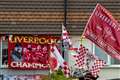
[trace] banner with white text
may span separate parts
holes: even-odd
[[[21,35],[17,36],[15,35],[11,35],[9,36],[8,49],[8,63],[10,68],[19,69],[48,69],[48,62],[49,56],[50,44],[56,43],[56,40],[58,39],[54,38],[45,36],[31,36],[33,35],[29,36],[31,35],[27,36]]]
[[[85,37],[93,42],[105,51],[112,57],[117,59],[120,60],[120,26],[118,22],[113,18],[109,11],[107,11],[104,7],[99,4],[97,4],[97,5],[89,19],[84,31],[83,36],[85,36]]]

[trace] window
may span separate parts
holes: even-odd
[[[101,59],[106,61],[107,65],[114,66],[118,66],[116,67],[120,66],[120,61],[118,61],[118,60],[111,57],[103,50],[96,45],[92,43],[92,42],[87,39],[82,39],[81,43],[87,48],[88,48],[90,52],[91,52],[97,56]],[[75,44],[78,45],[78,44],[79,43]],[[79,40],[79,42],[80,42],[80,41]]]
[[[88,49],[89,49],[90,52],[93,52],[93,43],[89,40],[84,38],[82,39],[73,41],[75,42],[73,43],[75,48],[79,48],[81,43],[83,45]]]
[[[3,80],[3,75],[0,75],[0,80]]]
[[[97,56],[102,59],[106,61],[107,65],[120,65],[120,61],[118,61],[118,60],[111,57],[105,52],[97,46],[95,46],[95,52],[96,56]]]
[[[95,48],[95,55],[99,57],[101,59],[106,61],[108,65],[108,63],[109,62],[107,54],[102,50],[98,47],[96,45]]]
[[[111,58],[111,64],[115,64],[113,65],[119,64],[120,66],[120,61],[115,59]]]
[[[8,61],[8,37],[6,36],[2,36],[0,42],[1,54],[2,59],[1,62],[2,60],[1,65],[2,63],[1,67],[7,67]]]

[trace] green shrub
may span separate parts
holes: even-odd
[[[57,69],[59,70],[54,72],[50,75],[51,80],[73,80],[70,78],[66,78],[64,74],[61,69]]]

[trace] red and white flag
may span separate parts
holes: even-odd
[[[73,46],[71,41],[70,38],[69,34],[66,29],[64,25],[62,25],[62,33],[61,37],[62,41],[61,39],[62,43],[62,47],[63,53],[64,56],[63,56],[65,60],[65,61],[69,62],[69,60],[70,54],[68,54],[69,50],[69,48],[72,48]],[[69,63],[68,63],[69,65],[71,64]]]
[[[86,49],[81,43],[79,50],[78,49],[78,54],[74,55],[75,59],[76,59],[75,66],[79,68],[83,68],[85,64],[85,60],[86,54],[88,49]]]
[[[65,60],[63,63],[62,70],[66,77],[68,78],[70,75],[70,69],[67,62]]]
[[[94,77],[98,77],[97,76],[101,69],[102,68],[105,66],[105,61],[101,60],[96,56],[94,54],[90,53],[88,49],[86,48],[81,44],[79,50],[78,54],[73,56],[77,59],[76,60],[75,66],[76,66],[81,69],[87,70],[87,71],[91,72],[91,73]]]
[[[59,63],[57,59],[53,53],[54,51],[53,46],[50,47],[50,51],[49,64],[50,68],[52,71],[60,69],[59,68]]]
[[[85,29],[83,33],[83,37],[84,36],[88,39],[90,40],[101,48],[105,51],[112,57],[117,59],[120,60],[120,35],[119,37],[120,33],[120,26],[118,22],[113,18],[109,11],[104,8],[104,7],[99,4],[97,4],[97,5],[90,17],[86,25]]]
[[[62,25],[62,37],[61,37],[63,41],[64,47],[64,48],[68,48],[72,46],[72,42],[71,42],[69,34],[66,29],[64,25]]]
[[[60,65],[62,68],[62,70],[66,77],[69,77],[70,75],[70,71],[69,67],[67,63],[63,58],[55,45],[52,47],[52,49],[53,53],[58,61]]]
[[[91,74],[95,77],[97,77],[99,72],[100,72],[101,68],[103,68],[105,65],[105,61],[98,59],[97,58],[94,62],[94,64],[90,70]]]
[[[100,72],[101,68],[103,68],[105,65],[106,64],[105,61],[100,59],[96,56],[88,51],[86,55],[86,63],[85,63],[88,71],[92,73],[91,74],[95,77],[97,77],[99,72]]]

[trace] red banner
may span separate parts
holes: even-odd
[[[95,9],[90,17],[85,29],[84,33],[83,34],[85,37],[93,42],[101,48],[107,52],[107,54],[108,54],[112,57],[116,58],[116,59],[120,60],[120,25],[118,23],[106,9],[99,4],[98,3]]]
[[[20,36],[12,35],[14,36],[9,36],[8,52],[8,63],[10,68],[21,69],[48,69],[48,65],[49,53],[50,47],[49,45],[55,42],[55,44],[57,39],[55,38],[53,38],[45,36],[41,37],[43,36]]]

